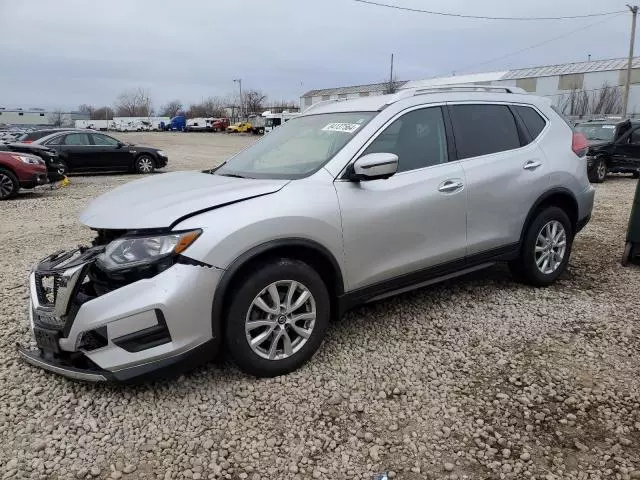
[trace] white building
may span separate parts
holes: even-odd
[[[50,112],[43,109],[30,109],[26,110],[21,108],[11,109],[0,107],[0,124],[27,126],[50,126],[54,124],[53,116],[57,117],[57,113]],[[61,120],[64,126],[72,126],[77,119],[88,119],[89,115],[76,112],[66,112],[61,114]]]
[[[590,95],[594,95],[606,86],[617,87],[624,84],[626,76],[627,58],[599,60],[484,73],[401,82],[400,89],[415,88],[426,88],[441,85],[464,84],[491,85],[507,85],[520,87],[529,92],[551,98],[556,105],[562,107],[572,91],[583,91]],[[387,83],[319,90],[313,90],[301,96],[301,105],[303,109],[319,101],[333,99],[383,94]],[[628,112],[634,115],[640,115],[640,57],[634,57],[632,65],[631,83]]]

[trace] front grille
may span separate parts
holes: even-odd
[[[60,285],[60,274],[43,274],[36,271],[35,276],[36,291],[39,303],[42,307],[53,308],[55,304],[58,290]]]

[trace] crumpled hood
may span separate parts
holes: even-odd
[[[194,213],[250,198],[276,192],[289,182],[289,180],[267,180],[235,178],[191,171],[185,171],[153,175],[118,187],[92,201],[79,217],[83,224],[96,229],[134,229],[165,228],[170,226],[180,219]]]

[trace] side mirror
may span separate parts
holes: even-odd
[[[347,175],[348,179],[354,181],[363,181],[381,179],[387,179],[396,173],[398,165],[398,156],[391,153],[371,153],[358,158],[351,166]]]
[[[118,142],[116,148],[119,149],[123,147],[124,145],[122,142]]]

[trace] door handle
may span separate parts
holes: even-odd
[[[462,181],[458,180],[447,180],[440,184],[438,188],[439,191],[445,193],[449,193],[462,188],[464,185]]]
[[[527,170],[534,170],[542,165],[542,163],[536,160],[529,160],[524,164],[523,168]]]

